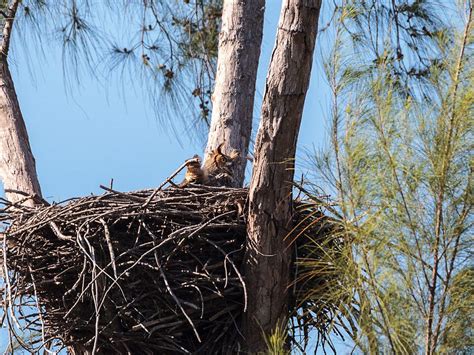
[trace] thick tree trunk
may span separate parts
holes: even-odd
[[[246,338],[248,349],[252,353],[265,350],[266,345],[263,335],[269,336],[279,324],[284,326],[288,316],[288,292],[291,251],[285,238],[291,227],[292,182],[297,139],[311,70],[321,0],[283,0],[276,42],[267,79],[260,124],[255,145],[255,155],[254,168],[250,187],[248,227],[249,240],[246,271],[249,306],[244,319],[244,334]]]
[[[234,149],[240,151],[240,158],[233,168],[232,174],[234,178],[233,186],[242,186],[244,179],[246,160],[251,134],[256,78],[262,38],[265,0],[223,0],[222,26],[220,34],[216,80],[213,95],[213,102],[212,117],[205,156],[205,163],[210,157],[210,152],[224,142],[223,151],[228,154]]]
[[[6,196],[9,201],[16,202],[26,198],[23,194],[15,192],[16,190],[28,195],[35,195],[41,198],[41,192],[38,180],[35,165],[35,161],[30,146],[26,128],[16,94],[15,89],[9,68],[7,58],[14,18],[20,1],[18,0],[12,2],[8,10],[7,16],[3,23],[2,40],[0,48],[0,177],[6,191]],[[28,204],[33,204],[34,200],[29,200],[24,202]]]

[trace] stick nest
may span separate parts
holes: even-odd
[[[124,193],[110,191],[100,196],[92,196],[70,200],[60,204],[33,208],[8,205],[0,212],[0,220],[6,224],[6,242],[3,247],[5,289],[4,294],[5,320],[8,324],[11,339],[33,353],[44,347],[57,349],[61,346],[73,347],[75,351],[94,351],[100,353],[236,353],[242,341],[239,325],[248,302],[243,272],[246,233],[245,206],[248,191],[243,189],[208,187],[195,185],[184,189],[172,188]],[[307,209],[308,204],[298,203],[306,207],[295,214],[294,242],[297,258],[309,257],[308,240],[326,239],[334,225],[315,207]],[[297,286],[298,274],[304,272],[304,263],[299,269],[295,266],[295,305],[307,307],[304,328],[310,324],[324,330],[338,305],[325,302],[315,315],[311,313],[314,303],[304,299],[304,289],[333,282],[326,276]],[[15,329],[23,331],[22,340]],[[28,342],[23,341],[26,333],[29,338]],[[332,242],[332,249],[339,242]]]

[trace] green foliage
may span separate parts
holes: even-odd
[[[451,354],[472,354],[474,351],[474,332],[473,328],[474,320],[474,270],[471,266],[459,271],[453,278],[452,285],[448,296],[451,300],[446,310],[446,321],[450,326],[449,331],[445,332],[441,335],[439,352]]]
[[[393,78],[394,85],[412,95],[417,93],[412,84],[423,82],[429,77],[431,68],[438,65],[440,57],[436,47],[436,38],[446,35],[445,18],[446,2],[442,3],[435,0],[396,0],[388,1],[370,0],[366,1],[348,0],[336,5],[338,10],[345,13],[342,20],[347,35],[346,39],[352,43],[354,50],[363,56],[369,73],[378,66],[384,65],[387,73]]]
[[[386,58],[378,57],[374,61],[370,51],[363,55],[353,45],[354,33],[351,21],[369,20],[366,6],[352,4],[338,8],[335,24],[333,52],[328,55],[325,67],[333,96],[331,116],[331,147],[315,157],[314,164],[322,183],[334,193],[345,237],[349,241],[345,259],[339,260],[342,285],[337,292],[345,291],[352,297],[341,312],[347,323],[346,333],[350,335],[356,347],[365,353],[419,353],[455,352],[466,353],[472,351],[473,338],[472,259],[472,169],[474,94],[472,56],[473,45],[472,6],[467,2],[457,13],[464,23],[445,23],[445,28],[435,35],[432,31],[424,45],[432,46],[424,57],[432,56],[428,64],[435,60],[437,65],[427,65],[422,84],[417,76],[404,76],[406,85],[401,85],[401,76],[394,72],[397,49],[393,50],[393,33],[389,23],[379,23],[383,30],[377,40],[371,40],[373,33],[367,30],[354,38],[358,45],[378,47],[377,53],[387,53]],[[403,11],[411,11],[423,21],[432,19],[419,11],[430,4],[426,1],[407,3]],[[401,51],[412,49],[408,41]],[[318,263],[336,262],[331,257]],[[368,36],[367,43],[363,43],[361,36]],[[314,273],[322,272],[315,267]]]
[[[287,355],[290,353],[287,349],[287,331],[285,325],[280,322],[276,328],[275,328],[273,333],[265,338],[266,343],[267,347],[267,351],[266,354],[271,355]]]

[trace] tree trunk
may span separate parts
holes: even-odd
[[[249,195],[248,235],[249,239],[246,272],[249,306],[244,319],[244,333],[250,353],[266,350],[264,335],[269,336],[278,325],[285,326],[288,319],[288,292],[291,251],[285,237],[291,229],[292,182],[294,173],[294,162],[297,140],[305,98],[309,83],[321,0],[284,0],[279,23],[276,44],[274,49],[267,79],[260,124],[255,145],[255,160]]]
[[[17,202],[25,198],[24,194],[29,195],[35,195],[41,198],[41,192],[38,180],[35,165],[35,161],[30,146],[26,128],[20,108],[8,64],[7,58],[14,18],[20,1],[18,0],[12,2],[8,10],[7,16],[2,25],[3,29],[2,42],[0,48],[0,179],[2,180],[5,190],[7,199],[12,202]],[[26,204],[34,204],[32,199],[24,202]],[[14,191],[24,192],[23,194]]]
[[[246,162],[251,134],[256,80],[262,37],[265,0],[224,0],[222,18],[222,25],[219,40],[217,71],[214,91],[212,98],[213,105],[211,122],[205,156],[205,162],[210,159],[210,152],[224,142],[223,151],[228,154],[234,149],[240,151],[240,158],[233,168],[232,175],[234,179],[233,186],[242,186],[244,179]]]

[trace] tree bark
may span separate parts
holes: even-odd
[[[279,324],[285,326],[288,319],[288,292],[291,251],[285,237],[291,229],[292,182],[294,173],[294,162],[297,140],[305,98],[309,83],[319,15],[322,0],[283,0],[276,42],[267,79],[260,124],[255,145],[255,160],[249,195],[248,238],[248,250],[246,272],[249,306],[244,319],[243,329],[248,349],[251,353],[264,351],[266,347],[264,335],[269,336]]]
[[[8,10],[7,15],[3,23],[2,40],[0,48],[0,177],[3,183],[6,193],[6,198],[11,202],[16,202],[26,199],[24,195],[14,191],[19,191],[25,194],[41,197],[41,191],[37,176],[34,157],[32,153],[26,128],[20,108],[15,89],[9,68],[7,59],[11,35],[16,11],[20,1],[18,0],[12,2]],[[34,204],[34,200],[25,200],[25,204]]]
[[[240,157],[233,167],[232,175],[234,180],[232,185],[236,187],[243,185],[247,157],[251,133],[257,70],[259,61],[262,37],[265,0],[224,0],[222,18],[222,25],[219,40],[217,71],[214,90],[212,98],[213,105],[211,123],[205,155],[204,164],[210,159],[211,152],[224,142],[223,152],[229,154],[234,148],[240,152]]]

